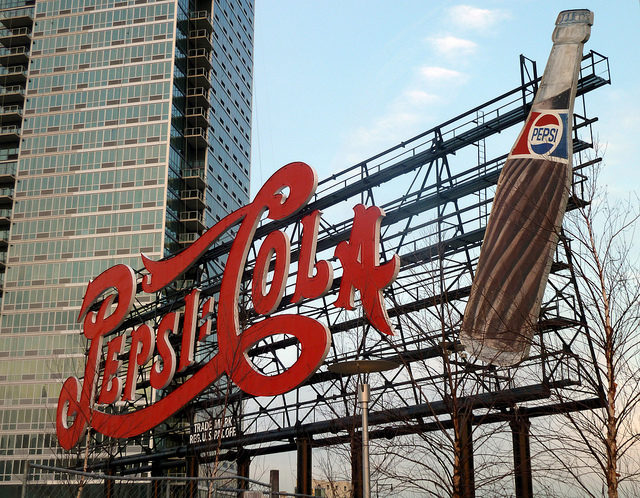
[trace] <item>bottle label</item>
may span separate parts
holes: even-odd
[[[568,162],[568,112],[540,112],[532,111],[511,152],[512,157],[524,156],[550,160],[564,163]]]

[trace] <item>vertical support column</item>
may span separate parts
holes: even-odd
[[[297,493],[312,495],[312,452],[311,439],[307,437],[301,437],[296,440],[297,448]]]
[[[151,498],[160,498],[161,496],[160,481],[156,480],[152,480],[151,483],[152,492],[151,494]],[[151,477],[158,477],[162,475],[162,473],[158,462],[154,460],[152,463]]]
[[[361,434],[354,429],[351,436],[351,464],[352,480],[353,498],[363,498],[362,473],[363,468],[362,463],[362,441]]]
[[[277,470],[270,470],[270,489],[271,493],[270,497],[273,498],[278,498],[279,494],[279,471]]]
[[[370,485],[369,452],[368,423],[369,384],[364,381],[359,388],[358,398],[361,405],[362,417],[362,490],[362,494],[363,498],[370,498]]]
[[[106,478],[104,480],[104,498],[114,498],[114,480]],[[110,476],[114,475],[113,469],[107,467],[105,471],[105,475]]]
[[[198,477],[199,473],[198,455],[188,455],[186,458],[186,475],[189,477]],[[198,480],[189,480],[187,484],[187,498],[198,498]]]
[[[473,450],[472,425],[471,421],[472,413],[468,413],[461,416],[460,425],[461,465],[461,498],[475,498],[475,492]]]
[[[25,460],[25,468],[23,478],[23,485],[21,489],[21,498],[26,498],[27,488],[29,480],[30,468],[30,464],[29,460]]]
[[[532,478],[530,452],[530,437],[529,439],[530,419],[517,416],[510,422],[512,435],[514,462],[514,472],[516,495],[519,498],[533,498]]]
[[[244,451],[240,451],[238,455],[237,462],[237,475],[245,478],[249,478],[250,474],[250,458]],[[247,481],[243,480],[238,480],[237,484],[237,488],[240,490],[248,490],[248,485]],[[240,498],[244,491],[238,491],[238,497]]]

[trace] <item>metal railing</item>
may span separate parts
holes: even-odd
[[[179,218],[180,221],[196,221],[203,222],[203,215],[201,212],[197,211],[186,211],[180,213]]]
[[[15,66],[0,67],[0,74],[15,74],[26,73],[26,66],[22,65],[13,65]]]
[[[204,19],[211,20],[211,17],[208,11],[204,10],[200,10],[202,11],[194,11],[189,13],[189,18],[192,20],[200,19]]]
[[[12,86],[0,86],[0,94],[11,94],[18,93],[24,95],[25,91],[24,87],[18,85],[14,85]]]
[[[203,87],[193,87],[195,88],[191,88],[187,89],[187,97],[196,97],[201,96],[207,98],[208,98],[208,91]]]
[[[21,107],[17,105],[13,105],[9,106],[4,106],[0,107],[0,114],[22,114],[22,107]]]
[[[22,46],[17,46],[19,47],[1,48],[0,49],[0,56],[7,55],[16,55],[25,54],[25,55],[29,53],[29,51],[26,47]]]
[[[0,10],[0,19],[4,18],[23,17],[33,17],[35,8],[31,7],[19,8],[28,5],[28,0],[5,0],[2,5],[2,9],[13,9],[11,10]]]
[[[198,198],[197,199],[203,200],[204,196],[202,191],[196,189],[192,189],[190,190],[182,190],[180,194],[182,200]]]
[[[0,175],[15,175],[17,168],[17,162],[12,162],[8,163],[0,164]]]
[[[209,77],[210,72],[209,70],[202,67],[199,67],[195,68],[190,68],[187,73],[188,77],[199,77],[197,76]]]
[[[179,243],[191,243],[195,241],[199,236],[199,234],[195,233],[180,233],[178,239]]]
[[[220,498],[233,497],[288,497],[286,496],[309,498],[313,495],[282,492],[277,489],[272,488],[271,484],[232,474],[204,477],[155,476],[122,476],[88,472],[27,462],[22,480],[22,497],[36,498],[53,496],[64,497],[75,497],[83,495],[83,491],[87,490],[87,495],[124,496],[131,498],[146,498],[150,496],[207,496]]]
[[[205,139],[207,139],[207,129],[199,127],[194,127],[190,128],[186,128],[184,132],[185,137],[190,137],[199,136]]]
[[[0,29],[0,37],[18,36],[23,35],[27,35],[31,34],[31,32],[30,28],[26,27],[19,27],[21,28],[5,29]]]
[[[196,30],[191,30],[189,33],[189,37],[192,38],[205,38],[210,41],[210,36],[206,29],[198,29]]]
[[[205,108],[201,107],[188,107],[187,109],[186,107],[185,115],[188,116],[202,116],[206,117],[206,115]]]
[[[184,170],[182,174],[183,178],[187,178],[198,177],[205,179],[206,178],[206,174],[204,169],[202,168],[190,168],[192,169],[188,169]]]
[[[209,51],[203,48],[197,48],[195,49],[190,49],[188,52],[188,57],[204,57],[208,59],[209,57]]]

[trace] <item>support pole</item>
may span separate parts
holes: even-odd
[[[362,383],[359,387],[359,400],[361,404],[362,418],[362,494],[363,498],[370,498],[370,480],[369,457],[368,419],[369,387],[368,383]]]
[[[30,461],[26,459],[25,464],[24,476],[23,485],[21,491],[21,498],[26,498],[27,486],[29,481],[30,465]]]
[[[352,482],[353,498],[362,498],[363,494],[362,483],[362,469],[363,471],[362,456],[363,452],[361,434],[354,429],[351,438],[351,460]]]
[[[240,451],[238,455],[237,462],[237,475],[240,477],[249,478],[250,474],[250,458],[247,454],[242,451]],[[243,495],[243,491],[248,489],[248,485],[247,481],[238,479],[237,486],[238,490],[243,490],[238,492],[238,498],[239,498]]]
[[[461,467],[461,498],[475,498],[475,492],[473,450],[472,425],[472,413],[467,413],[461,417],[460,423]]]
[[[296,439],[297,449],[297,493],[312,495],[312,453],[311,438],[306,437]]]
[[[270,470],[270,489],[271,493],[270,497],[273,498],[278,498],[279,496],[279,470]]]
[[[186,475],[189,477],[198,477],[199,472],[199,468],[198,459],[197,455],[188,455],[186,458]],[[187,484],[187,498],[198,498],[198,480],[189,480]]]
[[[104,478],[104,498],[113,498],[114,494],[114,479]],[[104,473],[108,476],[114,475],[113,469],[107,468]]]
[[[152,498],[161,498],[162,494],[162,482],[158,480],[152,480]],[[162,476],[162,471],[160,467],[160,462],[154,460],[152,464],[151,477],[158,477]]]
[[[530,452],[530,441],[529,437],[530,421],[527,417],[516,416],[510,423],[512,434],[514,465],[514,472],[516,495],[519,498],[533,498],[533,492]]]

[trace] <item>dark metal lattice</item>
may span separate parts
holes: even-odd
[[[292,241],[291,272],[284,299],[276,313],[303,314],[327,324],[334,338],[326,363],[361,358],[391,359],[401,364],[401,369],[371,376],[370,425],[383,427],[372,431],[372,438],[447,427],[451,379],[457,380],[460,399],[469,406],[478,424],[504,419],[515,406],[533,416],[597,405],[600,384],[576,282],[572,272],[570,242],[562,238],[556,254],[530,356],[517,367],[503,368],[473,362],[459,347],[458,334],[496,184],[507,154],[487,160],[487,140],[499,140],[498,134],[524,121],[539,81],[533,61],[521,57],[522,85],[319,183],[316,195],[298,217],[318,208],[324,212],[317,243],[317,258],[331,261],[336,277],[328,295],[322,298],[291,305],[301,226],[294,220],[271,222],[258,227],[242,281],[249,282],[261,239],[276,228],[285,231]],[[240,448],[251,455],[295,449],[294,438],[313,437],[317,445],[345,442],[348,430],[358,424],[354,412],[358,378],[331,373],[324,366],[296,390],[271,398],[253,398],[242,393],[223,380],[202,393],[191,405],[154,432],[155,446],[150,449],[148,437],[139,438],[144,456],[125,456],[125,443],[119,444],[110,465],[124,465],[212,450],[206,445],[186,447],[185,434],[192,418],[206,412],[218,417],[225,409],[241,419],[242,436],[220,441],[221,458],[234,458]],[[338,242],[348,239],[352,220],[351,206],[360,202],[385,208],[380,241],[382,262],[396,252],[401,257],[401,270],[395,283],[384,291],[388,312],[397,332],[395,337],[382,336],[363,319],[360,311],[346,311],[333,306],[342,271],[332,253]],[[592,163],[584,153],[592,146],[591,125],[596,119],[587,118],[584,95],[610,82],[607,58],[592,51],[583,58],[574,123],[574,190],[567,209],[580,205],[584,166]],[[283,371],[297,356],[297,340],[282,336],[258,344],[249,354],[256,367],[271,374]],[[137,303],[129,319],[116,332],[121,333],[142,322],[155,323],[164,313],[181,309],[185,292],[175,288],[158,295],[152,303]],[[210,269],[222,265],[233,238],[213,246],[200,261],[199,282],[202,296],[218,296],[221,276]],[[260,319],[252,310],[249,289],[241,295],[241,323],[248,325]],[[217,352],[214,337],[197,351],[198,362],[205,362]],[[149,389],[138,389],[140,399],[117,410],[130,410],[149,402]],[[169,391],[199,368],[195,365],[176,376]],[[138,388],[148,386],[148,372],[141,369]],[[507,151],[514,137],[495,148]],[[459,165],[477,163],[468,169]],[[553,396],[560,389],[563,397]]]

